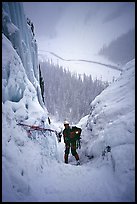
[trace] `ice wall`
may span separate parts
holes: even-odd
[[[39,77],[38,60],[38,56],[36,38],[35,40],[34,32],[32,29],[32,24],[27,23],[27,19],[24,13],[23,5],[22,2],[3,2],[2,5],[2,31],[5,36],[9,39],[12,44],[13,48],[15,49],[17,53],[20,57],[26,73],[28,78],[30,81],[34,86],[37,92],[38,100],[41,106],[44,107],[42,100],[40,87],[39,82]]]
[[[42,127],[50,129],[51,127],[48,121],[48,112],[42,101],[41,92],[39,82],[39,76],[37,54],[37,45],[33,33],[29,24],[27,26],[27,21],[23,12],[22,3],[16,2],[3,2],[2,25],[2,198],[3,202],[25,201],[26,200],[31,201],[32,197],[36,197],[31,193],[33,190],[33,184],[31,188],[31,181],[35,181],[37,177],[41,175],[48,162],[57,161],[58,157],[57,145],[58,145],[56,134],[52,132],[32,131],[30,135],[26,129],[18,125],[19,122],[29,125],[38,125]],[[44,123],[41,123],[43,119]]]

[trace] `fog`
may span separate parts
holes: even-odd
[[[53,52],[59,56],[66,59],[83,59],[104,62],[97,57],[103,57],[113,62],[115,61],[107,55],[98,55],[100,51],[104,46],[108,46],[114,41],[123,36],[123,40],[126,40],[121,43],[124,44],[127,40],[124,35],[135,28],[135,2],[23,2],[25,12],[27,17],[29,17],[33,21],[36,38],[38,45],[39,54],[42,51],[46,51]],[[131,35],[128,35],[130,42],[125,52],[130,54],[131,50],[134,54],[133,48],[130,44],[134,44],[134,40]],[[88,64],[83,68],[82,66],[78,68],[74,64],[76,71],[87,68]],[[118,53],[118,48],[113,54]],[[71,70],[72,65],[68,64]],[[127,56],[128,60],[130,60],[130,56]],[[119,60],[114,63],[118,64]],[[62,63],[64,65],[60,59],[60,64]]]

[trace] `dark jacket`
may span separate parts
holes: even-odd
[[[71,126],[73,127],[69,127],[67,130],[66,127],[63,131],[64,143],[70,143],[75,141],[79,139],[80,139],[80,135],[82,130],[80,130],[82,129],[75,126]]]

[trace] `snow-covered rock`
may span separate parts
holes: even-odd
[[[42,120],[44,120],[44,128],[50,128],[48,121],[48,112],[42,101],[41,92],[39,82],[39,75],[37,55],[37,45],[35,40],[27,23],[23,10],[22,4],[18,2],[3,2],[3,23],[2,46],[2,166],[2,193],[3,201],[22,201],[31,195],[32,186],[31,185],[31,181],[36,179],[37,172],[41,172],[43,169],[44,163],[54,160],[58,160],[57,141],[55,133],[47,132],[42,133],[36,131],[32,132],[33,138],[29,138],[26,130],[22,127],[16,124],[20,122],[30,125],[42,125]],[[33,194],[32,197],[36,197]]]
[[[101,158],[103,159],[102,155],[106,147],[110,145],[111,151],[111,160],[113,169],[117,179],[118,179],[120,188],[123,189],[123,196],[128,199],[132,199],[135,195],[135,187],[134,189],[135,181],[135,60],[132,60],[124,66],[120,77],[112,84],[108,87],[99,95],[95,99],[91,104],[91,109],[89,115],[82,119],[79,123],[81,127],[84,127],[82,133],[82,147],[81,157],[84,155],[91,159],[96,158],[99,162]],[[106,158],[109,153],[105,153],[105,158]]]

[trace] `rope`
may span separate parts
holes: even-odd
[[[44,128],[38,127],[40,126],[29,125],[21,123],[18,123],[16,124],[24,127],[28,134],[29,137],[31,137],[31,131],[41,131],[44,136],[45,137],[44,131],[45,132],[46,131],[55,132],[53,133],[57,134],[57,131],[55,130]],[[28,129],[25,128],[30,128]]]

